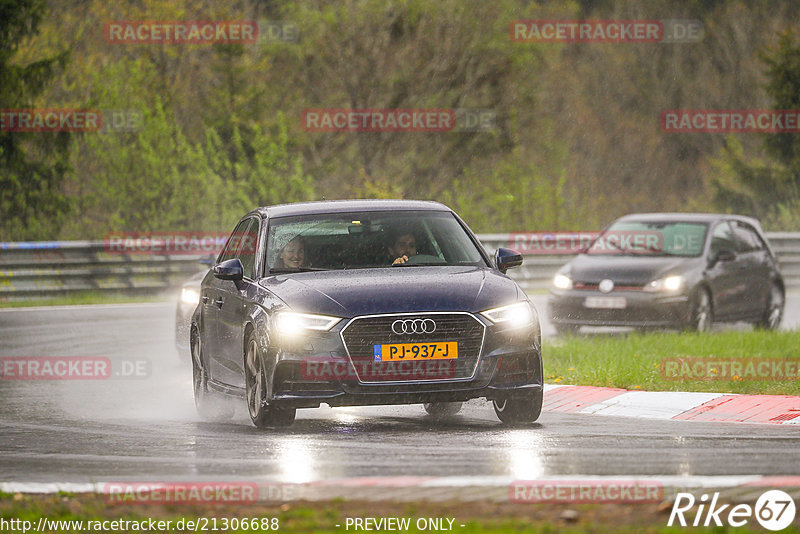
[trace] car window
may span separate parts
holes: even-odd
[[[237,256],[240,260],[243,266],[243,272],[245,278],[254,279],[255,262],[258,245],[259,222],[256,218],[250,218],[251,223],[243,235],[242,240],[242,244]]]
[[[750,225],[739,221],[733,223],[737,249],[740,252],[749,252],[763,250],[765,246],[756,232]]]
[[[712,236],[712,239],[710,247],[712,252],[717,252],[721,250],[728,250],[733,251],[737,250],[735,239],[732,231],[728,222],[722,222],[715,226]]]
[[[284,250],[288,247],[295,251],[298,247],[303,249],[302,264],[291,263],[291,268],[338,269],[352,269],[382,267],[391,267],[392,262],[389,241],[401,235],[413,234],[416,248],[411,264],[440,265],[477,265],[488,266],[478,248],[454,216],[448,212],[420,211],[403,211],[399,212],[362,212],[322,214],[276,218],[270,219],[267,243],[267,263],[270,269],[283,269],[287,266],[282,258]]]
[[[240,222],[235,228],[231,235],[228,239],[224,248],[217,260],[217,264],[227,260],[235,258],[239,248],[242,242],[242,238],[251,222],[250,217]]]

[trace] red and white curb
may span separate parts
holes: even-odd
[[[553,412],[634,417],[664,420],[675,420],[713,422],[758,423],[800,425],[800,396],[764,395],[748,395],[716,393],[669,392],[636,391],[614,388],[587,386],[549,385],[545,386],[543,410]]]

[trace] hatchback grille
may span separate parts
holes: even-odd
[[[478,364],[484,337],[485,326],[469,313],[416,313],[358,317],[352,320],[342,331],[343,342],[361,383],[419,382],[441,380],[463,380],[472,378]],[[457,342],[458,356],[457,360],[418,360],[411,362],[374,362],[375,345],[406,343],[448,342]],[[435,321],[435,330],[431,333],[420,333],[398,334],[392,331],[392,325],[396,320],[429,319]]]

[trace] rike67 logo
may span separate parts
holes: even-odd
[[[681,526],[703,527],[728,525],[734,527],[742,527],[754,518],[760,526],[768,530],[775,531],[783,530],[792,524],[796,513],[795,504],[791,496],[780,490],[768,490],[759,497],[754,506],[747,504],[739,504],[735,505],[719,503],[719,493],[715,492],[709,500],[709,494],[703,494],[698,501],[691,493],[678,493],[672,507],[667,526],[672,526],[677,522]],[[684,515],[697,506],[693,521],[689,523]]]

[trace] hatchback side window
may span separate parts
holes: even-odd
[[[258,245],[259,225],[257,219],[251,218],[252,223],[242,238],[242,245],[239,251],[238,256],[243,266],[243,274],[245,278],[253,279],[255,270],[255,262]]]
[[[738,247],[740,252],[745,252],[760,251],[766,247],[754,229],[745,223],[737,222],[735,225],[735,234]]]
[[[252,219],[248,218],[240,222],[235,228],[231,235],[228,239],[224,248],[217,260],[217,264],[227,260],[235,258],[240,245],[243,240],[242,238],[245,234],[246,230]]]
[[[728,250],[733,251],[737,250],[735,239],[732,231],[728,222],[722,222],[715,227],[712,235],[711,248],[712,253],[721,251],[722,250]]]

